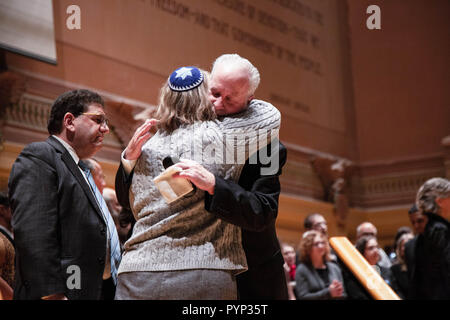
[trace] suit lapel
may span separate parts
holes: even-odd
[[[103,221],[103,216],[101,211],[97,204],[97,202],[92,192],[90,187],[81,172],[78,166],[66,148],[55,138],[50,136],[46,141],[57,150],[57,152],[61,153],[61,158],[66,166],[78,182],[81,187],[92,205],[97,213]]]

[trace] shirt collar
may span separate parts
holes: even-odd
[[[55,138],[64,146],[72,157],[77,165],[80,159],[73,148],[66,142],[57,136],[55,135],[51,135]]]

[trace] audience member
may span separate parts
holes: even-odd
[[[397,249],[397,243],[400,237],[405,234],[412,234],[413,232],[411,228],[406,226],[403,226],[398,229],[393,242],[392,249],[393,251],[389,254],[389,258],[390,258],[392,264],[397,263],[397,256],[398,258]]]
[[[401,299],[406,299],[409,295],[409,283],[407,265],[405,259],[405,244],[413,239],[414,235],[410,232],[403,233],[397,240],[395,245],[396,249],[396,261],[391,267],[392,276],[397,288],[397,292]]]
[[[415,299],[449,299],[450,295],[450,226],[448,220],[450,216],[450,181],[443,178],[433,178],[426,181],[420,188],[417,194],[416,201],[417,208],[429,218],[423,233],[416,238],[412,261],[412,266],[408,265],[409,269],[411,266],[410,298]]]
[[[324,233],[314,230],[304,232],[299,248],[301,259],[296,271],[296,291],[299,299],[305,300],[326,299],[341,299],[346,298],[346,293],[343,284],[343,278],[340,269],[337,264],[331,262],[330,255],[330,250],[327,238]]]
[[[327,222],[323,216],[319,213],[311,213],[305,218],[304,223],[304,227],[305,231],[315,230],[320,232],[328,237],[328,226]]]
[[[117,199],[115,190],[111,188],[107,187],[105,187],[102,194],[107,204],[112,216],[113,216],[115,223],[118,224],[119,216],[120,212],[122,208]]]
[[[404,259],[408,275],[408,280],[409,278],[410,282],[413,276],[413,272],[415,269],[415,254],[416,242],[423,233],[428,222],[428,216],[424,215],[422,211],[417,208],[416,204],[413,205],[408,212],[408,215],[414,231],[415,237],[406,243],[404,249]]]
[[[357,226],[356,233],[356,241],[357,241],[364,236],[372,236],[376,238],[377,236],[377,229],[372,223],[368,222],[364,222]],[[390,268],[392,264],[388,256],[384,250],[382,248],[378,247],[379,255],[380,259],[378,265],[388,269]]]
[[[0,233],[4,234],[7,239],[11,241],[11,243],[14,243],[13,240],[14,237],[11,222],[11,213],[9,199],[7,193],[3,192],[0,192]]]
[[[363,255],[370,265],[372,265],[377,272],[383,279],[393,290],[397,292],[396,284],[393,280],[391,269],[387,268],[380,264],[381,259],[380,252],[377,240],[375,236],[371,235],[364,235],[359,238],[355,244],[355,248]]]
[[[399,239],[405,234],[409,234],[413,235],[413,231],[410,227],[404,226],[400,227],[399,227],[395,236],[394,240],[394,244],[393,246],[394,250],[397,250],[397,244]]]
[[[101,164],[94,158],[89,158],[84,160],[92,175],[94,181],[98,189],[102,195],[105,201],[109,211],[114,221],[119,238],[120,244],[120,248],[122,249],[124,244],[128,238],[129,231],[130,233],[131,224],[124,224],[123,227],[120,223],[119,218],[122,208],[117,199],[115,190],[111,188],[106,187],[106,182],[104,173]]]
[[[305,232],[312,230],[315,230],[322,233],[323,234],[328,238],[328,224],[325,218],[319,213],[311,213],[305,218],[304,222],[304,226]],[[330,246],[330,257],[333,262],[337,262],[338,259],[333,249]],[[301,253],[297,252],[297,265],[300,261],[300,254]]]
[[[284,260],[284,270],[285,268],[287,286],[288,288],[289,300],[296,300],[295,287],[296,264],[296,253],[293,246],[287,243],[282,243],[280,245]]]
[[[136,221],[132,212],[130,208],[122,207],[122,208],[119,214],[119,222],[120,226],[122,229],[126,229],[128,230],[127,234],[124,239],[125,239],[125,243],[131,236],[133,231],[134,224],[135,226]]]
[[[106,182],[104,173],[102,168],[99,162],[94,158],[90,158],[83,160],[89,169],[92,175],[94,181],[101,194],[103,195],[103,191],[106,186]]]
[[[56,99],[51,108],[48,129],[50,136],[46,141],[33,143],[25,147],[13,165],[9,179],[9,192],[12,214],[12,222],[16,252],[16,278],[14,290],[14,299],[96,299],[113,297],[116,272],[120,259],[120,250],[117,233],[103,198],[92,180],[92,175],[81,160],[90,157],[102,147],[104,137],[109,131],[105,112],[103,99],[97,94],[88,90],[75,90],[64,93]]]
[[[414,204],[410,209],[408,212],[409,216],[409,218],[413,227],[414,235],[418,235],[423,233],[428,222],[428,217],[421,211],[417,208],[416,204]]]
[[[122,208],[119,203],[117,199],[115,190],[111,188],[105,187],[103,190],[103,196],[113,219],[117,230],[120,242],[122,248],[128,237],[131,227],[131,223],[124,224],[120,223],[120,213],[122,212]]]

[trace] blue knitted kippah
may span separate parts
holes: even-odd
[[[190,66],[191,67],[182,67],[175,70],[170,76],[168,82],[170,88],[174,91],[187,91],[195,88],[199,86],[203,81],[203,74],[198,68]]]

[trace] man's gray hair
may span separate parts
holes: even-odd
[[[428,212],[438,214],[440,208],[436,202],[436,198],[446,198],[450,197],[450,181],[446,179],[442,178],[431,178],[424,183],[420,188],[417,194],[416,199],[416,206],[424,212]]]
[[[213,64],[211,74],[213,74],[216,66],[224,63],[245,68],[249,74],[249,96],[253,95],[258,87],[260,82],[260,74],[258,70],[249,60],[242,57],[237,54],[223,54],[217,58]]]

